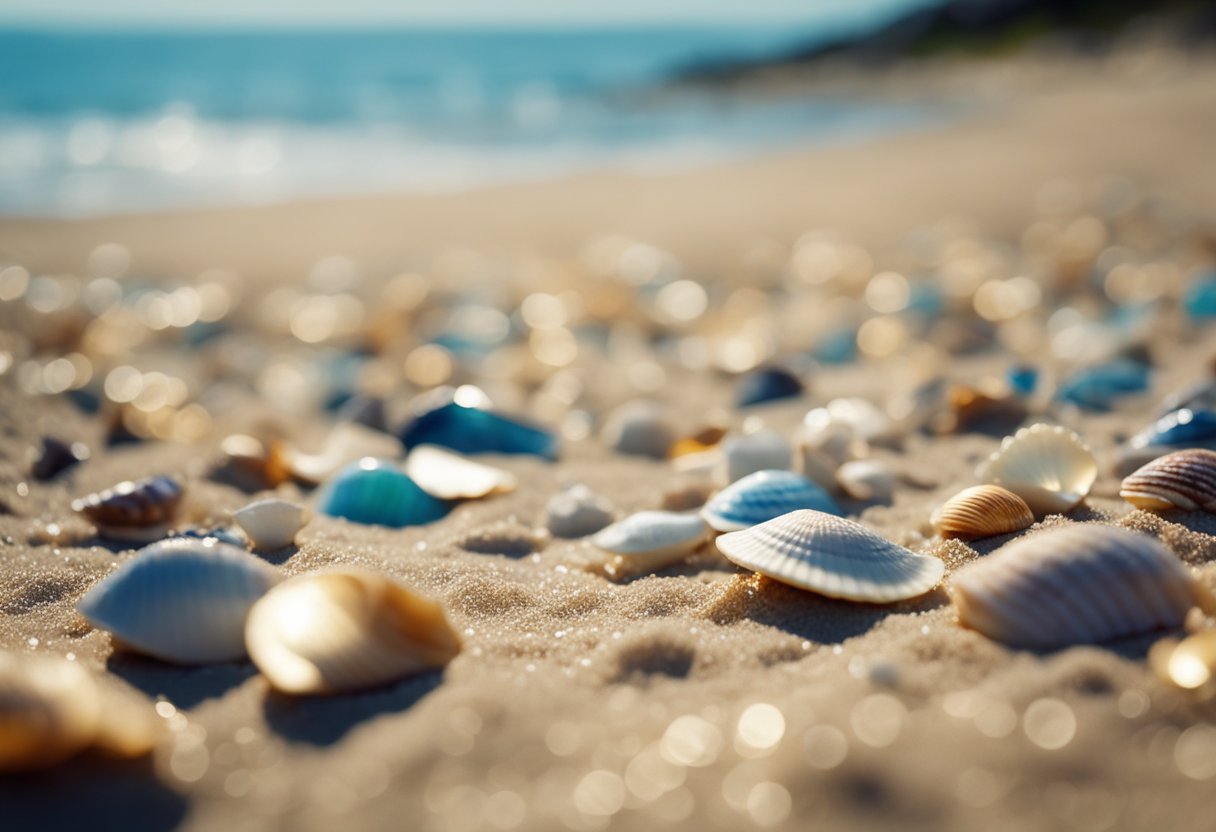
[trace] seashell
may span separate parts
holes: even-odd
[[[388,432],[388,419],[386,405],[384,399],[374,396],[362,394],[356,394],[342,404],[336,416],[339,422],[349,422],[382,432]]]
[[[367,457],[391,459],[399,457],[405,452],[402,444],[394,437],[355,423],[345,422],[334,426],[323,443],[322,452],[315,454],[307,454],[291,448],[285,448],[282,452],[283,462],[294,478],[313,485],[324,482],[352,463]]]
[[[738,407],[746,407],[771,401],[801,396],[804,390],[801,380],[787,369],[777,366],[768,366],[754,369],[739,380],[736,390],[736,403]]]
[[[985,429],[990,430],[1008,426],[1015,426],[1025,418],[1027,410],[1021,400],[995,385],[976,387],[964,385],[953,385],[947,395],[949,410],[937,415],[933,425],[938,434],[956,433],[970,430]]]
[[[441,518],[449,512],[449,505],[424,491],[391,461],[366,458],[349,465],[319,490],[317,498],[317,510],[327,516],[343,518],[352,522],[398,528],[429,523]]]
[[[42,437],[41,446],[31,465],[31,474],[36,480],[45,481],[52,479],[64,471],[88,459],[90,455],[88,447],[82,442],[67,443],[51,437]]]
[[[671,446],[668,452],[668,458],[675,459],[685,456],[697,454],[715,449],[727,434],[728,429],[722,425],[711,424],[692,434],[676,440]]]
[[[310,518],[310,512],[303,506],[286,500],[271,498],[254,502],[234,512],[233,519],[245,533],[254,549],[273,551],[292,545],[298,532],[306,525]]]
[[[1161,446],[1190,447],[1209,447],[1216,443],[1216,410],[1182,408],[1163,416],[1151,425],[1137,433],[1127,442],[1132,449],[1141,449]]]
[[[973,540],[1021,531],[1034,524],[1034,516],[1026,502],[1016,494],[996,485],[980,485],[963,490],[948,500],[936,513],[933,522],[943,538],[950,539]]]
[[[245,617],[252,604],[280,579],[276,570],[243,550],[215,540],[172,539],[148,546],[91,588],[79,601],[76,608],[97,628],[111,631],[116,642],[129,649],[170,662],[193,664],[238,660],[245,656],[243,632]]]
[[[832,424],[844,425],[851,429],[856,437],[866,442],[880,442],[890,438],[894,426],[891,417],[871,401],[861,398],[839,398],[831,401],[824,407],[810,410],[804,418],[804,425],[807,430],[814,431]]]
[[[1170,637],[1154,644],[1149,653],[1149,663],[1162,681],[1186,690],[1198,690],[1211,682],[1216,668],[1216,630],[1206,630],[1189,636],[1179,641]]]
[[[462,387],[457,389],[439,388],[419,398],[414,405],[414,414],[401,431],[400,437],[407,449],[422,444],[434,444],[468,455],[487,453],[536,455],[549,460],[557,460],[559,448],[558,437],[545,429],[490,410],[483,394],[475,388]]]
[[[613,577],[654,571],[679,561],[699,548],[705,539],[708,529],[704,520],[698,514],[658,511],[643,511],[632,515],[601,530],[593,539],[593,544],[615,556],[607,563],[606,570]]]
[[[509,472],[473,461],[435,445],[419,445],[410,452],[405,464],[405,471],[419,487],[436,498],[447,500],[476,499],[497,493],[506,493],[514,490],[517,485],[516,477]]]
[[[1216,380],[1205,378],[1190,384],[1166,397],[1162,402],[1158,412],[1161,417],[1182,409],[1189,409],[1193,411],[1202,411],[1216,408]]]
[[[438,603],[418,595],[387,577],[360,570],[346,569],[298,576],[278,585],[253,606],[244,629],[250,658],[274,688],[289,694],[324,694],[359,690],[383,685],[413,674],[443,666],[461,650],[461,642]]]
[[[797,445],[800,450],[814,450],[827,459],[833,467],[833,473],[838,466],[851,459],[863,457],[869,455],[869,447],[864,441],[857,438],[854,430],[851,426],[839,422],[829,421],[812,427],[804,423],[797,433]]]
[[[919,555],[887,540],[858,523],[818,511],[798,510],[746,529],[722,535],[716,542],[718,548],[731,562],[786,584],[830,597],[874,603],[890,603],[924,594],[936,585],[944,573],[944,562],[935,557]]]
[[[613,511],[611,503],[604,498],[592,492],[585,484],[574,484],[554,495],[546,505],[546,526],[555,537],[568,539],[584,537],[597,532],[613,522]]]
[[[92,743],[101,720],[101,705],[96,685],[90,674],[77,664],[62,660],[0,652],[0,773],[34,770],[56,764],[82,751]]]
[[[675,432],[659,407],[651,402],[638,401],[625,404],[615,410],[607,419],[602,434],[604,441],[616,451],[623,454],[665,458],[675,439]]]
[[[1117,399],[1147,390],[1149,385],[1150,368],[1141,362],[1123,358],[1081,370],[1061,382],[1055,396],[1057,401],[1069,403],[1088,411],[1109,411]]]
[[[977,471],[977,476],[986,483],[1001,485],[1024,499],[1036,516],[1069,511],[1086,497],[1097,476],[1097,465],[1093,454],[1076,433],[1059,426],[1036,424],[1004,439],[1000,447]]]
[[[1182,304],[1189,316],[1197,322],[1204,322],[1216,316],[1216,273],[1208,273],[1195,278],[1187,288],[1182,299]]]
[[[127,481],[105,490],[73,501],[71,509],[82,514],[97,526],[99,533],[108,538],[124,541],[149,541],[163,537],[175,515],[183,495],[183,488],[170,477],[157,476],[133,482]]]
[[[795,468],[807,478],[829,493],[837,493],[841,490],[836,477],[837,464],[833,459],[823,452],[811,446],[798,444]]]
[[[878,460],[865,459],[846,462],[837,469],[836,478],[842,491],[854,499],[868,501],[889,502],[894,494],[896,477],[889,465]]]
[[[1026,365],[1012,365],[1006,371],[1006,380],[1011,391],[1015,395],[1024,397],[1032,395],[1037,388],[1039,377],[1039,372],[1036,368]]]
[[[711,498],[700,513],[712,529],[723,532],[737,531],[772,519],[798,509],[812,509],[840,516],[841,510],[824,490],[806,478],[790,471],[766,470],[751,474],[733,483]]]
[[[279,441],[266,444],[252,436],[240,434],[226,436],[220,445],[221,458],[212,466],[209,476],[213,480],[232,485],[249,493],[274,488],[290,480],[291,474],[285,461],[286,446]]]
[[[792,463],[792,449],[790,444],[782,435],[771,430],[760,430],[755,432],[731,437],[725,440],[722,447],[723,458],[717,467],[724,472],[726,483],[734,482],[750,474],[763,470],[790,470]]]
[[[1189,449],[1172,453],[1150,462],[1124,479],[1120,491],[1120,497],[1138,508],[1153,511],[1176,509],[1191,511],[1200,509],[1213,510],[1216,506],[1216,452],[1203,449]]]

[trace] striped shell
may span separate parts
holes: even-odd
[[[359,690],[387,684],[409,675],[445,665],[461,650],[461,643],[438,603],[420,596],[387,577],[360,570],[344,569],[295,577],[274,588],[251,609],[244,631],[249,654],[256,666],[277,690],[294,694],[320,694]]]
[[[516,488],[517,480],[510,472],[470,460],[456,453],[435,445],[419,445],[410,452],[405,464],[405,472],[420,487],[432,496],[444,500],[477,499],[493,494],[510,492]]]
[[[949,589],[956,606],[960,623],[993,639],[1018,647],[1053,648],[1082,643],[1095,643],[1181,624],[1200,594],[1189,568],[1157,540],[1119,528],[1089,524],[1075,524],[1049,530],[1008,544],[991,555],[967,565],[952,576]]]
[[[310,518],[310,511],[303,506],[286,500],[272,498],[254,502],[234,512],[233,519],[245,533],[255,550],[275,551],[292,545],[298,532],[306,525]]]
[[[708,530],[706,523],[699,515],[693,514],[659,511],[644,511],[632,515],[603,529],[593,539],[594,545],[616,557],[609,560],[605,571],[614,577],[656,570],[679,561],[699,548],[705,540]]]
[[[138,481],[126,481],[110,488],[73,501],[71,508],[95,524],[104,536],[122,540],[155,540],[164,534],[175,515],[183,495],[183,489],[177,482],[167,476],[156,476]]]
[[[889,603],[921,595],[934,587],[944,574],[944,563],[936,557],[918,555],[885,539],[858,523],[814,510],[798,510],[744,530],[723,535],[715,541],[720,551],[732,562],[787,584],[831,597],[875,603]]]
[[[1154,511],[1177,509],[1192,511],[1199,509],[1216,510],[1216,452],[1202,449],[1189,449],[1171,453],[1148,463],[1124,479],[1120,491],[1121,497],[1138,508]]]
[[[701,511],[701,515],[713,529],[723,532],[737,531],[766,521],[798,509],[813,509],[839,515],[841,510],[824,490],[806,478],[790,471],[766,470],[751,474],[728,486],[712,498]]]
[[[116,640],[129,649],[170,662],[197,664],[236,660],[245,657],[244,622],[248,610],[279,578],[275,569],[245,551],[211,538],[199,539],[179,538],[156,543],[139,551],[134,557],[92,587],[79,601],[76,608],[96,627],[112,632]]]
[[[1025,500],[1007,489],[994,485],[980,485],[963,490],[946,502],[939,510],[933,521],[944,539],[973,540],[1021,531],[1034,524],[1034,516]]]
[[[1059,426],[1036,424],[1004,439],[1000,447],[977,471],[979,478],[987,483],[1000,485],[1022,497],[1036,515],[1042,515],[1067,512],[1081,502],[1088,494],[1097,476],[1097,465],[1093,454],[1076,433]]]

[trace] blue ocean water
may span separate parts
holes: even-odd
[[[0,214],[69,216],[275,201],[312,196],[392,191],[445,191],[522,178],[544,177],[592,167],[671,169],[810,140],[829,140],[882,130],[925,118],[919,106],[805,98],[754,98],[704,91],[660,95],[656,87],[674,70],[696,61],[773,54],[809,40],[808,32],[774,27],[657,27],[610,29],[418,29],[394,31],[0,31]]]

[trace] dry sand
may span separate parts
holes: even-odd
[[[392,532],[317,518],[282,568],[292,574],[332,563],[358,563],[388,572],[445,601],[466,648],[447,669],[366,694],[300,701],[273,694],[248,663],[184,669],[112,653],[108,634],[91,630],[72,610],[78,596],[123,557],[101,546],[55,547],[33,541],[46,521],[68,521],[70,498],[127,478],[165,472],[185,478],[194,501],[218,518],[248,498],[200,476],[214,449],[147,443],[102,449],[101,426],[62,401],[22,397],[10,375],[0,380],[0,479],[6,512],[0,521],[0,648],[64,655],[173,704],[179,713],[151,761],[121,764],[82,757],[48,772],[0,781],[3,828],[356,829],[812,828],[962,830],[1209,830],[1216,810],[1216,728],[1216,711],[1161,686],[1144,665],[1152,636],[1043,654],[1010,650],[955,625],[944,592],[884,608],[832,601],[741,575],[710,551],[679,567],[621,585],[563,566],[580,543],[546,542],[534,532],[546,501],[561,483],[584,481],[623,511],[653,506],[674,477],[663,463],[616,456],[594,440],[570,444],[560,465],[513,457],[493,460],[520,476],[517,493],[463,505],[434,525]],[[651,178],[601,175],[448,197],[364,199],[268,208],[62,223],[5,221],[0,227],[0,250],[39,269],[79,269],[95,243],[118,239],[131,248],[138,272],[185,276],[221,263],[266,280],[293,277],[321,256],[340,251],[374,267],[462,244],[565,256],[597,232],[620,230],[668,246],[695,268],[729,272],[758,238],[786,241],[810,226],[831,225],[877,247],[947,215],[966,215],[984,232],[1008,236],[1028,222],[1041,183],[1062,177],[1086,183],[1117,175],[1211,220],[1216,202],[1216,70],[1209,66],[1180,77],[1106,85],[1089,76],[960,123],[869,143]],[[994,437],[972,435],[933,440],[911,436],[902,449],[878,452],[920,486],[903,485],[890,506],[849,506],[876,531],[959,564],[1000,544],[931,543],[922,536],[931,508],[973,480],[973,465],[997,445]],[[1150,419],[1161,396],[1204,373],[1216,339],[1161,336],[1152,393],[1078,425],[1105,462],[1120,438]],[[1216,586],[1216,520],[1205,514],[1152,517],[1112,499],[1118,481],[1104,473],[1089,504],[1061,522],[1118,522],[1160,536]],[[757,410],[774,428],[789,432],[810,405],[844,393],[885,394],[891,380],[852,367],[819,373],[806,398]],[[55,486],[25,482],[29,449],[44,432],[80,438],[99,451]],[[728,387],[705,384],[680,405],[692,415],[729,402]],[[1001,363],[979,357],[950,367],[959,379],[980,376]]]

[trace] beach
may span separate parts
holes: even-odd
[[[617,454],[598,436],[603,415],[634,397],[659,402],[684,435],[718,419],[739,430],[749,418],[791,437],[809,409],[851,395],[882,403],[935,374],[965,385],[1003,376],[1012,359],[1060,376],[1070,356],[1053,353],[1047,328],[995,348],[967,350],[966,332],[912,336],[900,350],[806,370],[802,397],[738,409],[731,366],[675,360],[677,349],[579,357],[580,403],[595,419],[583,432],[565,423],[561,459],[485,456],[519,480],[514,492],[462,503],[437,523],[392,530],[317,515],[274,564],[291,576],[342,563],[390,575],[443,604],[464,648],[447,666],[370,692],[298,699],[274,692],[249,662],[182,668],[122,653],[74,611],[75,601],[130,552],[99,544],[70,501],[121,481],[166,473],[186,484],[190,518],[201,527],[222,524],[252,496],[207,476],[224,435],[272,429],[305,446],[325,435],[333,414],[273,400],[267,387],[225,391],[198,441],[105,443],[110,424],[59,396],[29,394],[13,370],[1,376],[0,649],[64,656],[159,706],[164,732],[149,758],[115,762],[85,754],[48,770],[0,779],[0,813],[13,828],[264,829],[775,829],[1204,830],[1211,827],[1216,751],[1213,703],[1161,683],[1145,659],[1161,632],[1051,651],[1015,650],[959,625],[944,589],[886,606],[837,601],[743,572],[706,545],[685,562],[620,583],[577,567],[591,543],[553,538],[544,529],[545,504],[563,485],[585,483],[623,515],[662,506],[665,493],[690,482],[667,461]],[[1176,299],[1216,221],[1216,65],[1210,58],[1150,55],[988,67],[968,86],[965,66],[907,81],[929,96],[965,95],[957,117],[854,143],[787,151],[663,174],[597,172],[441,195],[389,195],[71,220],[0,219],[0,255],[36,274],[87,273],[101,244],[119,244],[129,255],[128,277],[169,287],[224,268],[251,304],[285,285],[328,291],[315,265],[326,258],[346,258],[339,292],[404,272],[421,274],[435,304],[448,293],[512,304],[534,292],[582,293],[577,262],[608,235],[658,248],[679,263],[679,276],[726,288],[711,297],[710,315],[757,305],[772,324],[775,358],[787,358],[831,317],[808,287],[802,303],[775,310],[754,299],[784,284],[781,269],[802,234],[828,232],[872,256],[873,272],[916,269],[910,253],[926,237],[990,241],[992,250],[1019,250],[1035,223],[1098,214],[1129,194],[1152,210],[1142,250],[1172,264],[1164,311],[1146,337],[1152,384],[1106,413],[1073,414],[1065,421],[1097,455],[1100,475],[1084,505],[1024,532],[1072,522],[1123,526],[1160,539],[1216,590],[1216,519],[1208,512],[1149,514],[1121,501],[1114,461],[1124,440],[1158,416],[1164,396],[1210,375],[1216,332],[1182,321]],[[999,445],[1001,432],[906,432],[871,449],[898,477],[891,501],[844,500],[847,514],[890,540],[945,561],[948,572],[995,550],[1009,535],[968,544],[934,537],[929,517]],[[501,405],[529,414],[555,365],[523,358],[483,363],[481,383]],[[29,454],[44,434],[87,443],[91,458],[50,483],[28,479]],[[261,355],[255,344],[189,370],[211,380]],[[308,503],[310,490],[286,482],[275,494]],[[585,295],[588,318],[612,317],[594,306],[618,295]],[[427,319],[386,316],[385,327],[426,327]],[[8,331],[0,348],[23,357],[21,335]],[[398,400],[416,390],[373,387]],[[639,317],[638,333],[662,328]]]

